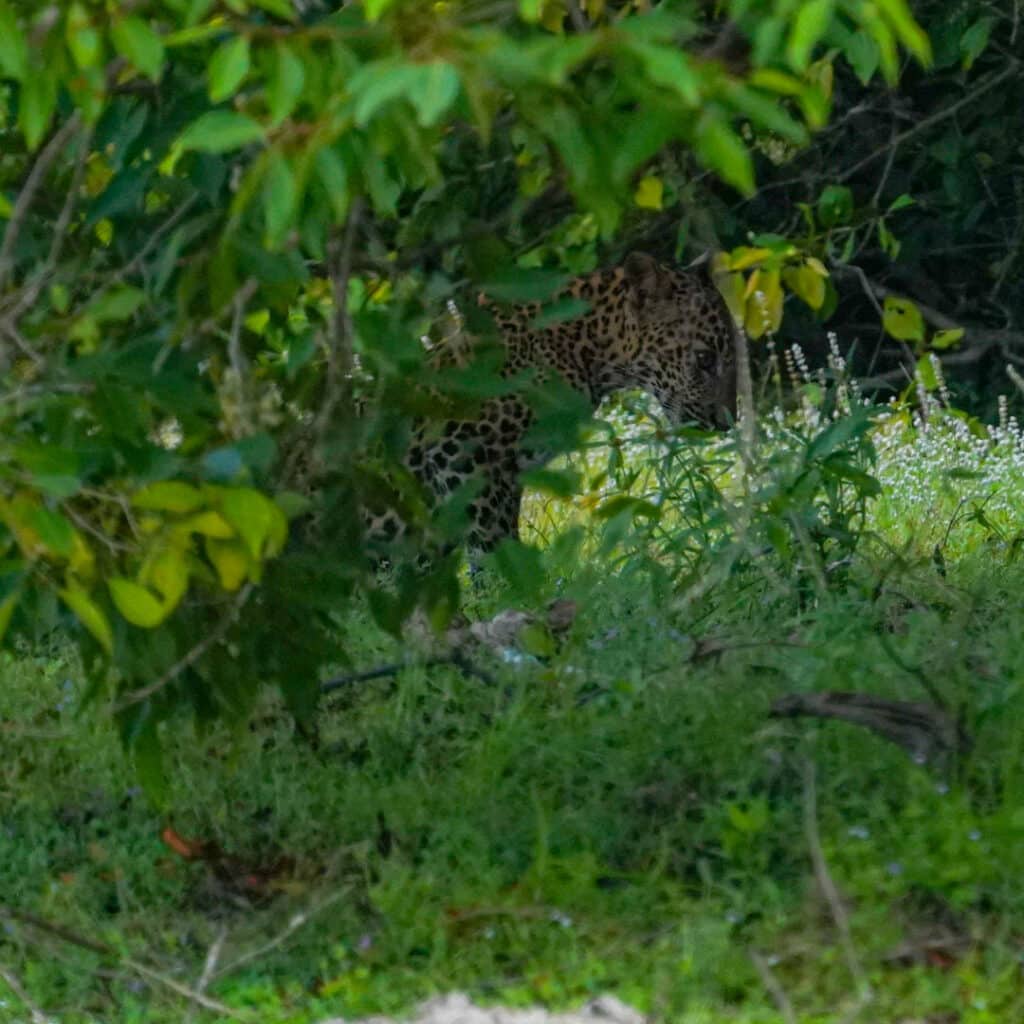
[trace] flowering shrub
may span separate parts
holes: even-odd
[[[835,336],[830,334],[826,366],[811,368],[799,344],[779,350],[768,342],[767,407],[759,413],[757,449],[746,463],[733,436],[711,436],[689,429],[667,434],[642,396],[629,396],[608,408],[602,431],[585,451],[568,459],[568,468],[585,482],[578,497],[532,495],[525,535],[547,541],[571,523],[588,528],[585,544],[620,565],[638,558],[655,573],[668,571],[678,591],[691,587],[693,599],[744,566],[783,580],[827,585],[844,571],[865,536],[887,551],[900,550],[912,556],[957,556],[985,542],[1014,558],[1024,536],[1024,430],[1002,397],[999,423],[985,426],[952,405],[936,358],[926,381],[918,375],[904,397],[879,407],[866,397],[851,377]]]

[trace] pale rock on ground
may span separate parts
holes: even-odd
[[[612,996],[604,996],[590,1002],[577,1013],[553,1014],[541,1009],[522,1010],[478,1007],[462,993],[455,993],[430,1000],[420,1006],[414,1018],[399,1022],[390,1018],[376,1017],[350,1022],[335,1017],[320,1024],[644,1024],[645,1017]]]

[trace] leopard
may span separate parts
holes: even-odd
[[[654,398],[671,426],[693,423],[706,430],[725,430],[736,418],[736,333],[740,329],[714,281],[708,256],[687,268],[669,265],[644,252],[633,251],[618,265],[573,278],[558,295],[576,301],[582,312],[573,318],[546,325],[537,322],[544,306],[538,302],[505,307],[481,295],[478,301],[492,317],[505,358],[500,375],[511,380],[531,371],[542,379],[556,374],[584,398],[594,412],[609,395],[625,389],[640,389]],[[477,492],[468,505],[467,549],[475,555],[490,553],[506,539],[517,540],[524,487],[521,474],[547,461],[547,453],[533,449],[527,441],[535,413],[520,389],[485,400],[476,416],[416,427],[404,463],[434,502],[442,501],[471,481]],[[385,545],[404,535],[405,525],[397,512],[392,509],[368,518],[370,544]]]

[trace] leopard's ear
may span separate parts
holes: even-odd
[[[715,252],[711,249],[707,249],[699,256],[688,264],[684,269],[689,272],[697,274],[702,278],[708,282],[712,281],[713,268]]]
[[[654,298],[666,294],[670,289],[671,282],[665,270],[653,256],[642,252],[632,252],[624,259],[623,268],[626,277],[633,285],[640,299]]]

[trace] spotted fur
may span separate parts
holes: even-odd
[[[504,377],[526,370],[557,373],[596,407],[607,395],[624,388],[640,388],[656,398],[671,424],[693,421],[708,429],[727,426],[736,413],[734,324],[729,311],[706,271],[669,269],[644,253],[633,253],[618,267],[575,279],[564,293],[589,303],[589,310],[575,319],[538,330],[532,325],[541,307],[534,305],[491,310],[505,347]],[[487,402],[477,419],[445,423],[439,432],[421,429],[410,448],[406,464],[438,499],[450,494],[471,477],[481,480],[481,489],[470,507],[469,547],[481,551],[491,550],[504,538],[516,536],[522,495],[521,471],[544,460],[542,453],[528,452],[522,444],[533,415],[525,400],[513,393]],[[404,529],[395,512],[373,519],[370,535],[391,540]]]

